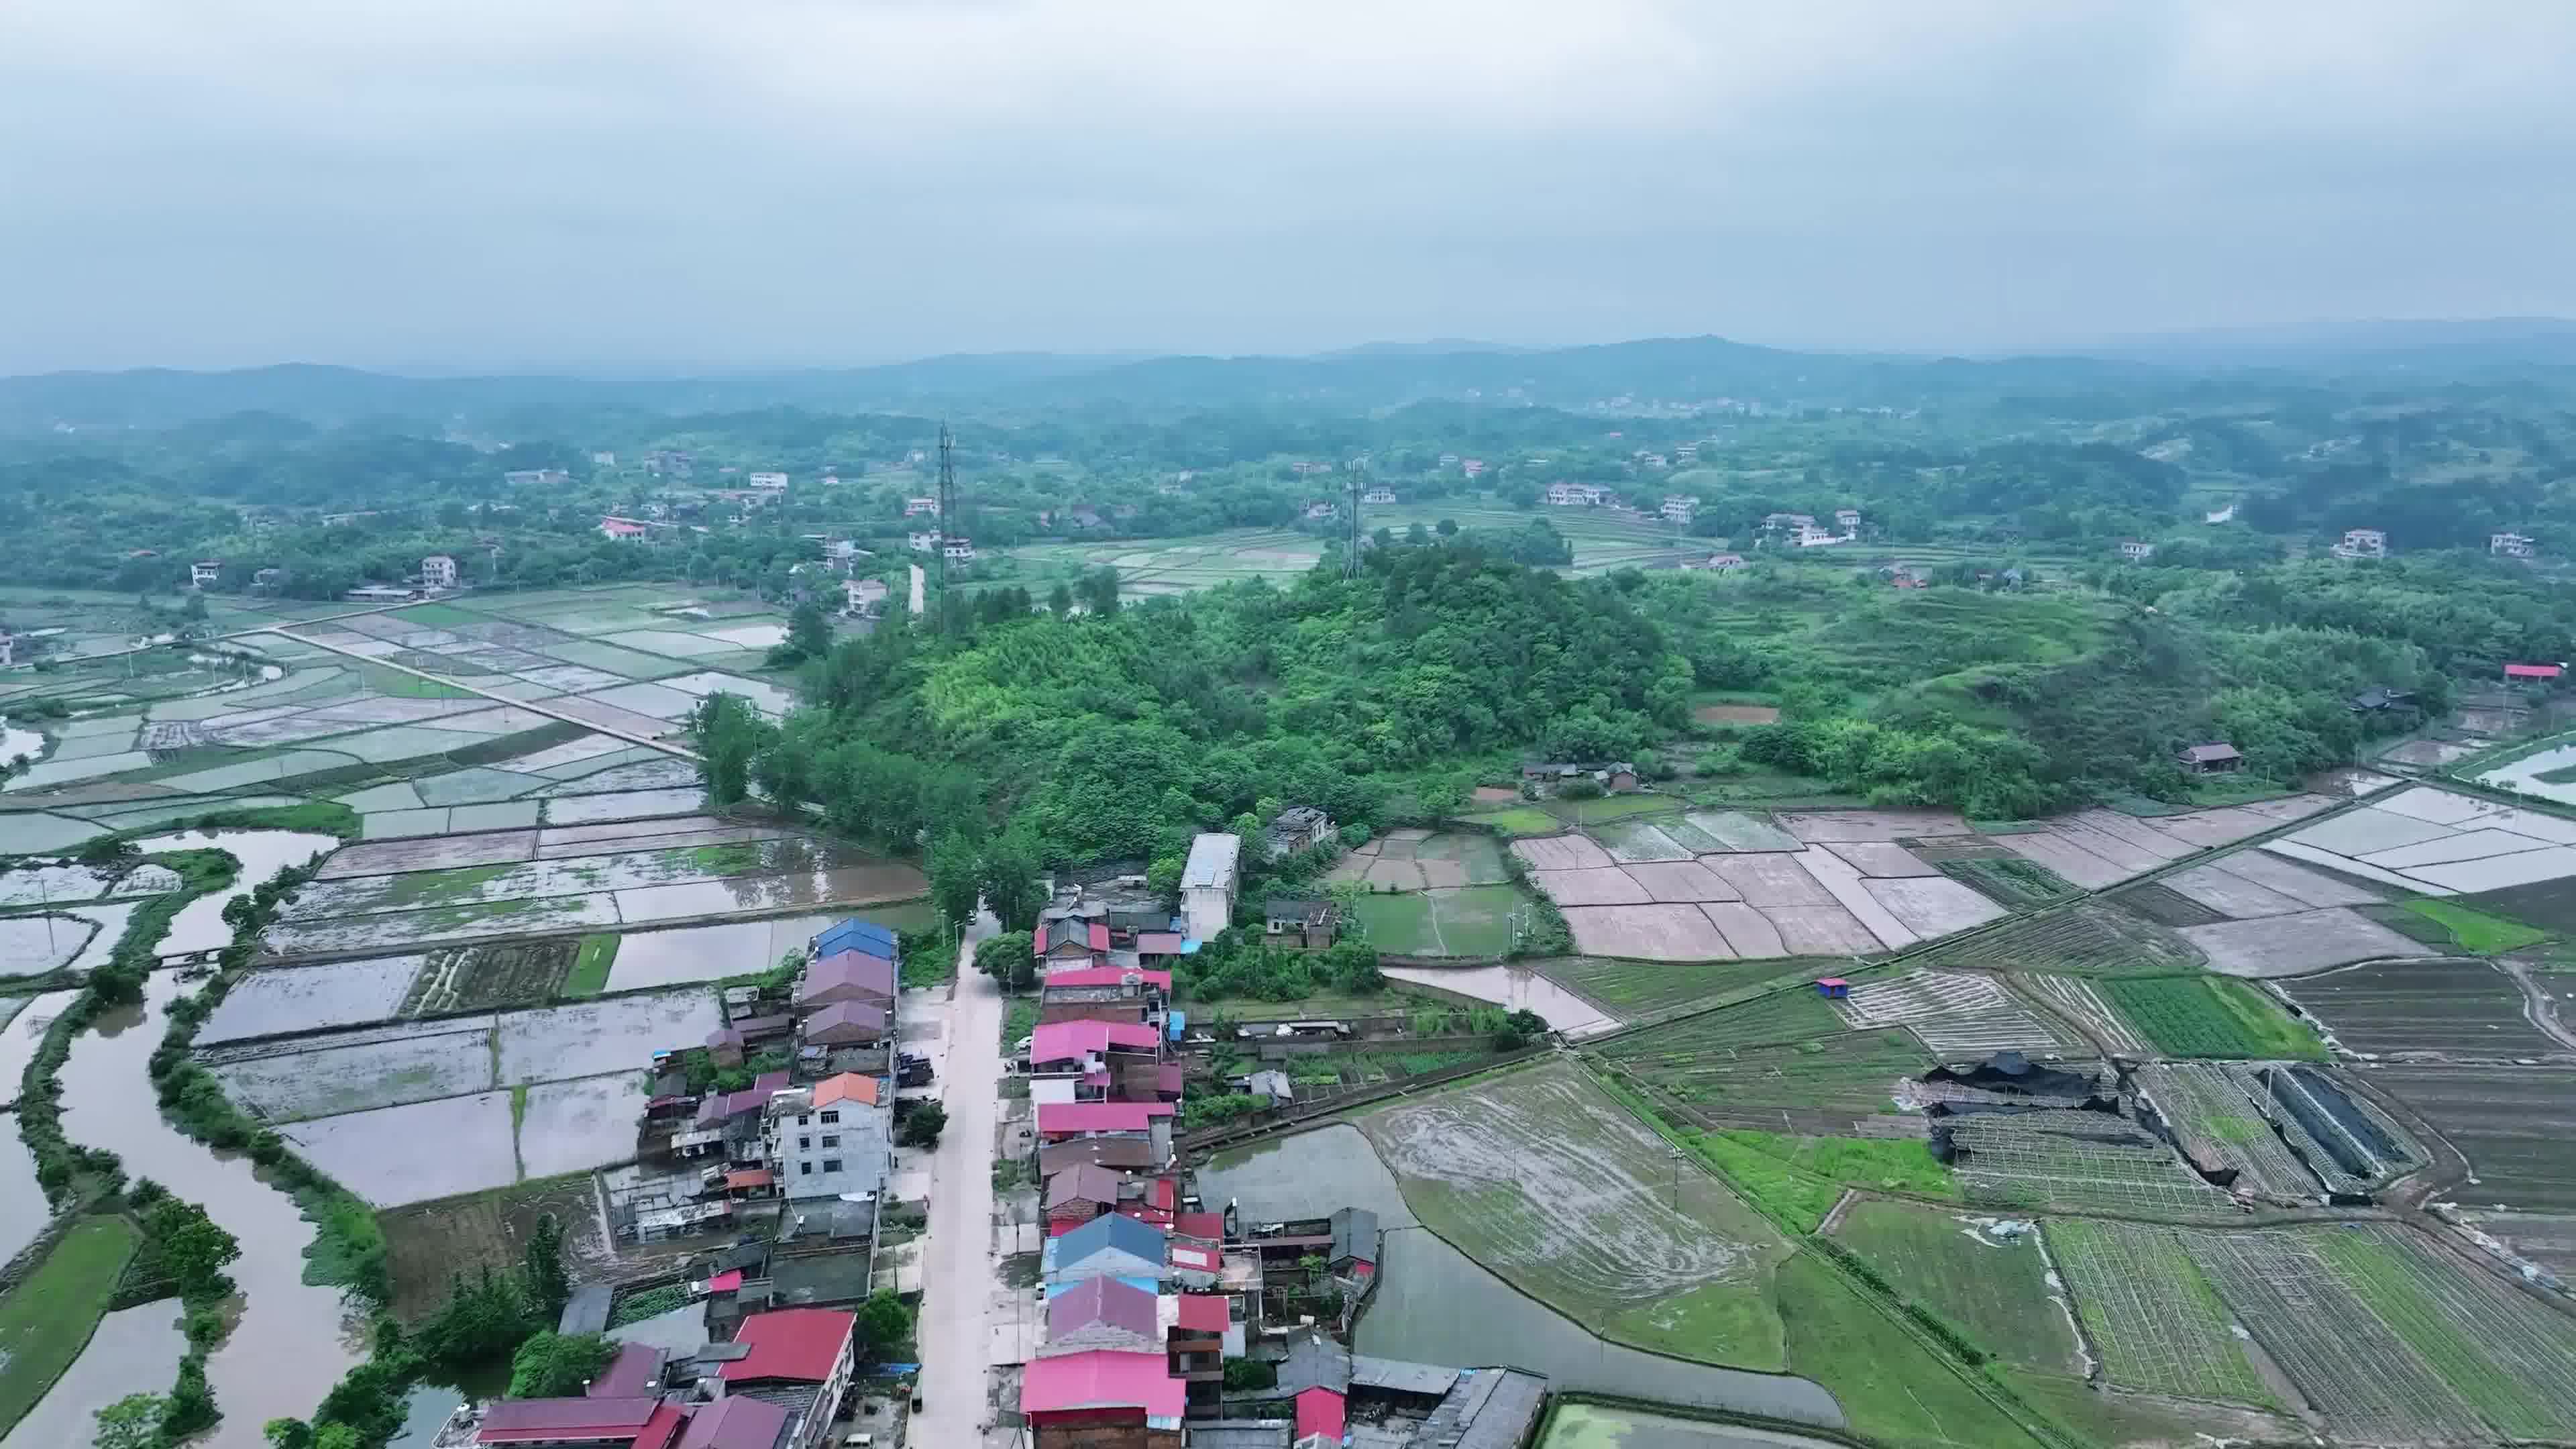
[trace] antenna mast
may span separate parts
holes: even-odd
[[[957,525],[955,506],[955,480],[953,458],[953,434],[943,419],[938,436],[938,526],[935,531],[938,541],[936,565],[940,599],[941,619],[945,619],[947,607],[946,579],[949,542]]]
[[[1354,462],[1350,480],[1345,484],[1347,516],[1344,573],[1346,579],[1355,580],[1360,577],[1363,528],[1361,516],[1362,498],[1365,485],[1365,472]]]

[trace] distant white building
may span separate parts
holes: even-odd
[[[1696,464],[1699,457],[1699,446],[1693,442],[1677,445],[1674,452],[1674,457],[1677,465],[1686,466]]]
[[[943,538],[940,552],[944,558],[952,561],[971,562],[976,558],[975,548],[970,539],[961,535]]]
[[[1362,495],[1362,502],[1373,505],[1380,504],[1391,505],[1397,503],[1397,496],[1392,490],[1381,487],[1370,489]]]
[[[201,587],[218,582],[222,566],[221,561],[199,561],[191,564],[191,582],[193,586]]]
[[[789,486],[788,476],[785,472],[769,471],[750,472],[747,481],[751,487],[760,489],[783,490]]]
[[[1309,521],[1323,521],[1337,516],[1338,508],[1336,504],[1329,502],[1314,502],[1307,504],[1302,515]]]
[[[846,579],[843,584],[845,599],[843,613],[854,616],[873,617],[881,611],[889,594],[887,586],[881,579]]]
[[[921,553],[930,553],[938,550],[942,541],[942,533],[936,529],[912,532],[908,536],[908,545],[911,551]]]
[[[505,482],[515,486],[543,486],[566,483],[571,478],[567,470],[552,468],[529,470],[516,470],[505,472]]]
[[[2349,559],[2369,558],[2374,559],[2387,557],[2387,540],[2384,531],[2368,528],[2346,530],[2341,541],[2330,549],[2334,556]]]
[[[2530,558],[2534,556],[2535,540],[2531,537],[2509,532],[2496,532],[2490,536],[2490,551],[2493,555],[2517,558]]]
[[[924,515],[935,516],[939,515],[939,500],[935,497],[910,497],[905,500],[904,515],[908,517]]]
[[[2129,562],[2142,563],[2152,559],[2156,551],[2156,545],[2150,542],[2132,539],[2121,540],[2118,546],[2121,556]]]
[[[1666,495],[1661,504],[1660,512],[1662,517],[1677,525],[1686,525],[1691,521],[1699,501],[1696,496],[1676,495]]]
[[[1242,842],[1241,837],[1231,834],[1205,833],[1195,836],[1186,859],[1180,885],[1188,938],[1207,941],[1230,926],[1238,887],[1238,871]]]
[[[596,466],[614,468],[617,464],[617,455],[614,451],[601,450],[590,453],[591,462]]]
[[[1767,514],[1760,525],[1766,530],[1785,530],[1794,532],[1812,528],[1817,520],[1811,515],[1784,512]]]
[[[1856,509],[1839,509],[1834,515],[1836,527],[1844,539],[1856,539],[1862,522],[1862,514]]]
[[[453,589],[457,587],[459,567],[453,557],[444,555],[434,555],[423,558],[421,566],[421,580],[424,587],[439,589]]]
[[[1796,546],[1802,548],[1838,545],[1851,540],[1849,536],[1810,523],[1798,527],[1791,536]]]
[[[1547,502],[1552,506],[1601,506],[1609,501],[1608,490],[1597,485],[1564,482],[1550,483],[1547,493]]]

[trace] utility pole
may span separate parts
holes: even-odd
[[[944,419],[938,433],[938,524],[934,532],[938,541],[936,568],[939,599],[937,619],[942,630],[946,627],[948,617],[947,566],[949,540],[957,526],[953,453],[953,434]]]
[[[1345,579],[1355,580],[1360,576],[1363,529],[1361,515],[1365,473],[1354,466],[1350,480],[1345,484],[1347,517],[1344,574]]]

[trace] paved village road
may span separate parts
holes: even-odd
[[[990,1418],[987,1311],[999,1282],[993,1239],[992,1169],[997,1143],[1003,1002],[996,983],[973,968],[973,945],[991,930],[988,914],[962,944],[946,1032],[947,1046],[942,1099],[948,1118],[933,1160],[923,1264],[924,1301],[917,1336],[922,1359],[922,1413],[913,1420],[906,1438],[911,1445],[957,1449],[982,1442],[981,1428]]]

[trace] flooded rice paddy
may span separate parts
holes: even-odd
[[[1199,1175],[1200,1192],[1210,1203],[1239,1202],[1246,1222],[1321,1215],[1346,1205],[1374,1210],[1386,1231],[1378,1288],[1359,1321],[1353,1345],[1361,1353],[1455,1366],[1511,1365],[1546,1374],[1557,1386],[1839,1426],[1843,1415],[1830,1394],[1809,1380],[1691,1363],[1609,1343],[1520,1292],[1417,1223],[1394,1178],[1356,1127],[1337,1125],[1221,1157]]]
[[[79,954],[97,928],[95,923],[81,917],[52,913],[0,919],[0,975],[40,975],[68,964]]]
[[[80,1356],[34,1407],[0,1441],[0,1449],[65,1449],[92,1443],[96,1412],[133,1392],[165,1390],[172,1382],[187,1343],[180,1326],[181,1307],[172,1299],[106,1313]]]

